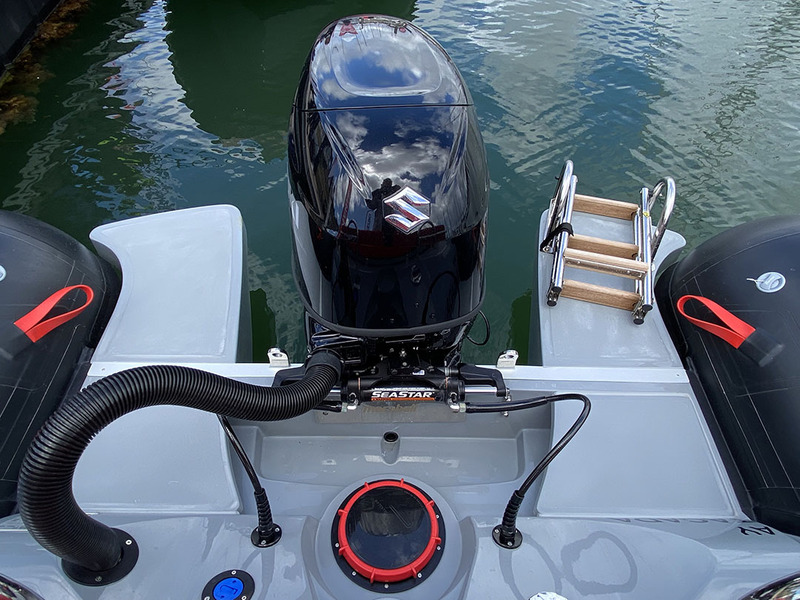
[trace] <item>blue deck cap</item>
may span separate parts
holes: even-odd
[[[234,577],[230,577],[221,581],[214,587],[213,594],[214,600],[237,600],[241,595],[245,586],[241,579]]]

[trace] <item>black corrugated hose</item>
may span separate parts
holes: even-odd
[[[29,532],[43,547],[70,563],[92,571],[102,572],[113,568],[120,561],[122,554],[119,538],[112,529],[86,515],[77,504],[72,493],[72,479],[78,460],[93,437],[114,420],[139,408],[158,405],[173,405],[189,407],[236,418],[258,421],[273,421],[291,418],[309,411],[325,399],[340,377],[341,361],[333,352],[322,351],[313,354],[308,360],[304,379],[294,384],[276,388],[256,386],[187,367],[164,365],[145,366],[115,373],[95,382],[64,402],[45,424],[35,438],[22,465],[18,488],[19,511]]]

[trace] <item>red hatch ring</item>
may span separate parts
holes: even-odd
[[[92,302],[94,295],[92,288],[86,285],[75,285],[63,288],[50,296],[29,312],[15,321],[14,325],[22,331],[32,342],[36,342],[57,327],[67,322],[82,312]],[[77,289],[83,290],[87,298],[83,305],[73,310],[45,319],[48,314],[68,293]]]
[[[435,504],[433,500],[428,498],[417,488],[400,480],[383,480],[366,484],[352,496],[343,508],[338,509],[339,521],[337,531],[339,547],[338,552],[356,572],[368,579],[372,583],[376,581],[388,583],[398,582],[415,577],[429,563],[441,541],[439,534],[438,520],[434,508]],[[393,569],[383,569],[371,566],[358,557],[347,542],[345,524],[349,513],[356,501],[369,491],[382,487],[396,487],[413,494],[424,506],[428,515],[431,525],[430,537],[426,546],[420,555],[413,561],[407,565]]]

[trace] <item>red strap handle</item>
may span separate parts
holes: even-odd
[[[34,343],[57,327],[67,322],[82,312],[92,302],[94,295],[92,288],[86,285],[75,285],[61,289],[53,294],[28,313],[13,323]],[[87,299],[83,305],[68,312],[43,320],[65,295],[76,289],[81,289],[86,295]]]
[[[718,304],[705,297],[692,295],[683,295],[676,303],[677,310],[693,324],[719,337],[734,347],[738,349],[745,339],[754,332],[755,328],[740,319]],[[724,325],[719,325],[687,315],[683,307],[689,299],[698,301],[708,308]]]

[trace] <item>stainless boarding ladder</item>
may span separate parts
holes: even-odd
[[[642,188],[640,204],[576,194],[577,181],[572,161],[567,160],[560,174],[554,196],[551,200],[544,240],[540,250],[554,254],[553,265],[547,297],[547,304],[554,307],[562,296],[630,311],[636,324],[643,323],[645,315],[653,308],[654,284],[653,262],[674,207],[676,192],[674,180],[669,177],[662,178],[653,189]],[[577,211],[607,217],[631,221],[633,230],[633,244],[578,234],[572,230],[572,214]],[[592,284],[565,278],[565,267],[575,267],[635,280],[634,291]],[[656,202],[663,194],[664,198],[663,212],[653,232],[651,212]]]

